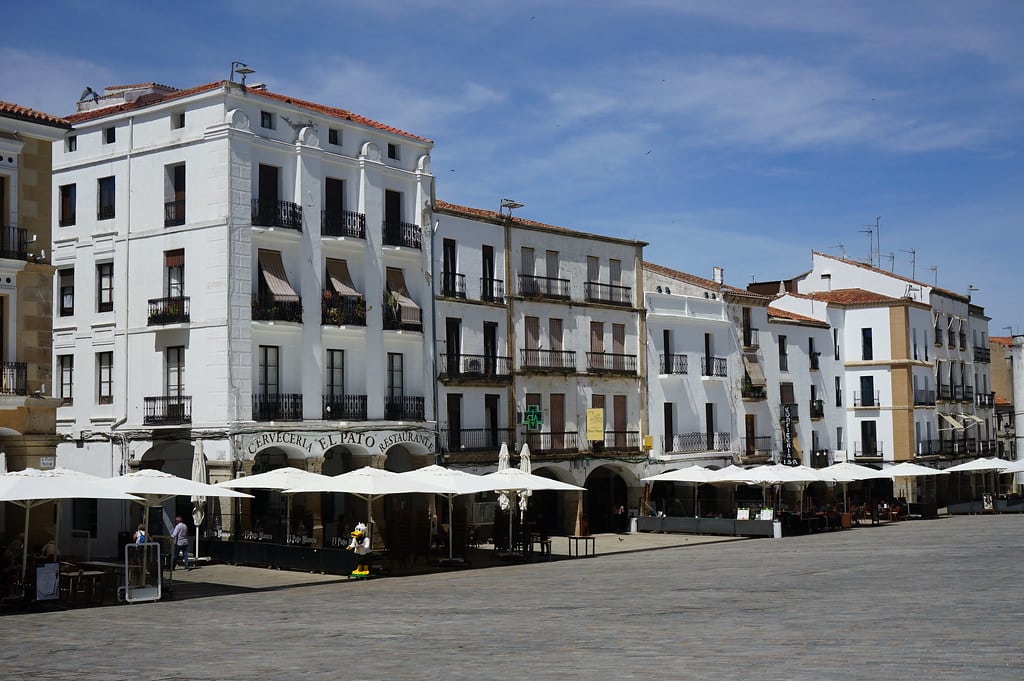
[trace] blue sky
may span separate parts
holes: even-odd
[[[648,241],[647,259],[708,278],[717,264],[733,285],[794,275],[809,268],[812,249],[866,260],[870,237],[860,231],[880,217],[880,252],[894,255],[895,272],[911,276],[910,249],[916,250],[916,277],[962,293],[975,286],[974,301],[986,307],[994,336],[1024,330],[1024,298],[1019,293],[1024,187],[1021,114],[1024,105],[1024,2],[830,2],[653,0],[564,2],[428,1],[211,2],[166,3],[106,2],[15,3],[4,11],[7,26],[46,27],[45,32],[7,31],[0,53],[0,98],[65,115],[85,86],[154,81],[181,87],[227,78],[231,60],[243,60],[275,91],[352,110],[434,140],[433,164],[439,199],[494,210],[503,196],[522,202],[519,216],[559,225]]]

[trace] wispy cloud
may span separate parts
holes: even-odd
[[[87,85],[99,91],[105,85],[119,82],[124,73],[116,75],[109,67],[83,59],[64,57],[54,53],[12,48],[0,48],[0,61],[4,66],[0,71],[0,98],[52,114],[62,116],[75,112],[75,100]]]

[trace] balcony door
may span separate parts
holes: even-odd
[[[878,452],[878,447],[876,437],[876,422],[873,420],[865,420],[861,422],[861,454],[864,456],[877,456]]]
[[[559,261],[559,252],[557,251],[548,250],[546,253],[546,276],[551,279],[558,279],[560,266]],[[549,293],[554,291],[558,292],[554,289],[548,288]],[[551,285],[549,281],[549,288]]]
[[[715,422],[714,403],[705,403],[705,420],[706,442],[706,447],[707,451],[714,451],[715,427]]]
[[[625,325],[621,324],[612,324],[612,343],[613,363],[614,369],[621,371],[625,369]]]
[[[448,441],[449,451],[459,451],[462,447],[462,394],[447,394],[447,413]]]
[[[521,250],[521,274],[530,277],[534,276],[535,272],[535,252],[533,248],[523,247]]]
[[[279,392],[279,347],[275,346],[259,346],[258,387],[259,394],[262,396],[276,396]]]
[[[259,164],[258,175],[258,199],[263,206],[280,201],[279,186],[279,168],[272,166],[263,164]]]
[[[627,446],[627,395],[613,395],[613,418],[614,446],[620,449]]]
[[[344,180],[327,177],[325,181],[324,210],[331,216],[339,216],[343,213],[345,206],[344,196],[345,194]]]
[[[447,370],[449,374],[455,374],[470,370],[467,367],[461,366],[460,356],[461,328],[461,319],[455,318],[446,318],[445,321]]]
[[[397,226],[402,220],[402,193],[397,191],[389,190],[385,190],[384,215],[385,224]]]
[[[495,275],[494,256],[494,250],[492,246],[483,244],[482,249],[481,274],[481,297],[486,300],[490,300],[494,299],[494,279]]]
[[[550,412],[551,449],[565,449],[565,394],[551,394],[549,398]]]
[[[180,403],[180,399],[183,394],[184,376],[185,369],[184,360],[184,346],[172,346],[165,349],[165,375],[166,395],[170,398],[169,403]]]
[[[604,353],[604,326],[602,322],[590,321],[590,349],[592,353]],[[599,362],[601,358],[595,358],[594,361]]]
[[[442,253],[442,282],[443,294],[447,296],[454,296],[456,292],[456,278],[457,265],[456,261],[457,249],[457,244],[455,240],[447,238],[443,240]]]
[[[485,364],[485,372],[491,376],[497,375],[497,361],[498,353],[497,349],[498,345],[497,336],[498,324],[495,322],[484,322],[483,327],[483,348]]]
[[[500,446],[499,421],[499,413],[500,395],[492,394],[486,394],[484,398],[484,420],[487,437],[485,444],[488,448],[496,448]]]
[[[184,249],[178,249],[165,252],[166,293],[166,297],[171,298],[180,298],[184,296],[184,280],[185,268]]]
[[[757,454],[757,439],[756,414],[746,414],[744,422],[745,434],[745,454],[749,457]]]
[[[614,286],[618,286],[621,285],[621,261],[617,259],[609,259],[609,283]]]
[[[402,353],[388,353],[387,396],[391,398],[401,398],[404,394],[404,357]]]
[[[591,405],[593,409],[598,409],[605,410],[606,406],[606,399],[605,395],[599,394],[592,394],[591,401]],[[602,424],[602,439],[599,441],[602,447],[604,444],[604,427]]]

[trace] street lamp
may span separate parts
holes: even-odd
[[[247,75],[254,73],[254,69],[250,68],[247,64],[239,61],[232,61],[230,69],[229,78],[230,82],[235,82],[234,79],[235,74],[241,75],[241,85],[245,87]]]

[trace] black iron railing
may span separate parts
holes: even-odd
[[[884,444],[880,441],[856,441],[854,451],[856,458],[875,458],[882,457],[884,453]]]
[[[922,439],[917,441],[917,456],[937,455],[941,453],[941,441],[937,439]]]
[[[854,407],[876,407],[880,405],[879,395],[879,391],[875,391],[871,392],[854,392]]]
[[[421,228],[416,224],[397,221],[384,221],[382,224],[382,240],[385,245],[409,247],[419,249],[421,248],[422,234]]]
[[[688,370],[688,364],[687,355],[683,354],[661,354],[660,359],[660,374],[687,374]]]
[[[639,431],[604,431],[604,445],[605,449],[613,449],[620,450],[627,449],[632,450],[639,449],[641,441],[641,436]]]
[[[348,237],[366,239],[365,214],[344,210],[326,210],[322,210],[321,236],[340,237]]]
[[[182,199],[165,202],[165,212],[164,223],[165,227],[185,225],[185,200]]]
[[[385,396],[385,418],[392,420],[415,421],[424,421],[424,397],[396,396]]]
[[[566,431],[527,431],[523,437],[523,441],[530,446],[531,452],[537,454],[548,454],[578,451],[578,433]]]
[[[452,354],[442,353],[440,357],[440,378],[452,380],[460,378],[471,379],[489,379],[506,378],[511,375],[509,357],[474,354]]]
[[[254,394],[252,408],[254,421],[285,421],[302,420],[303,400],[302,394],[292,394],[273,393],[269,394]]]
[[[918,389],[914,391],[914,404],[917,406],[931,406],[935,404],[935,391],[928,389]]]
[[[144,414],[143,421],[144,425],[169,425],[191,423],[191,396],[157,396],[144,398]]]
[[[824,400],[810,400],[810,419],[820,419],[824,418]]]
[[[575,371],[576,367],[575,351],[527,349],[521,349],[521,369],[554,369],[568,371]]]
[[[991,360],[991,352],[989,348],[975,346],[973,350],[974,360],[975,362],[984,363],[989,363]]]
[[[466,299],[466,292],[465,275],[460,273],[450,272],[442,272],[441,285],[441,293],[443,297]]]
[[[944,401],[948,401],[952,399],[953,393],[952,385],[948,384],[939,383],[937,386],[937,392],[938,400]]]
[[[302,306],[301,301],[275,301],[270,294],[262,295],[258,294],[253,298],[251,306],[252,321],[275,321],[302,322]]]
[[[975,402],[977,407],[982,408],[992,408],[994,405],[994,393],[982,393],[980,392],[975,395]]]
[[[970,402],[974,402],[974,390],[973,386],[965,385],[962,388],[962,393],[960,396],[960,401]]]
[[[518,278],[519,282],[519,295],[526,297],[558,299],[570,299],[570,280],[564,279],[520,274]]]
[[[587,372],[627,373],[636,373],[637,367],[637,356],[628,354],[595,352],[587,352]]]
[[[627,306],[631,305],[631,289],[625,286],[606,284],[598,282],[585,282],[584,288],[586,301],[597,302],[616,305],[623,305]]]
[[[505,295],[504,292],[503,280],[491,278],[480,278],[480,299],[484,301],[493,302],[504,302]]]
[[[367,395],[322,395],[322,415],[324,420],[365,420],[367,416]]]
[[[701,357],[701,375],[704,377],[727,377],[727,362],[726,358],[714,357],[706,357]]]
[[[828,467],[831,463],[831,454],[829,450],[815,450],[811,452],[811,467],[818,469]]]
[[[0,364],[0,394],[5,395],[13,395],[24,396],[28,394],[27,387],[27,363],[21,362],[4,362]]]
[[[254,198],[252,202],[252,225],[257,226],[278,227],[302,231],[302,206],[292,202]]]
[[[731,447],[731,437],[729,432],[693,432],[676,434],[672,435],[671,452],[692,453],[706,451],[729,451]]]
[[[187,295],[154,299],[148,299],[148,326],[190,322],[190,299]]]
[[[771,460],[774,456],[774,448],[772,436],[756,436],[754,437],[741,437],[739,450],[742,457],[749,461],[758,460]]]
[[[780,404],[780,418],[784,420],[788,417],[789,419],[794,421],[799,420],[799,411],[797,403],[788,403],[784,402]]]
[[[442,451],[447,452],[470,451],[496,451],[502,443],[511,443],[515,441],[515,428],[478,428],[476,429],[441,429],[440,434],[440,446]]]
[[[27,260],[28,236],[28,230],[25,228],[21,228],[13,226],[4,226],[0,228],[0,257],[8,259],[19,260]]]
[[[344,296],[331,291],[324,291],[321,299],[322,325],[331,326],[366,326],[366,310],[365,299],[361,296]]]

